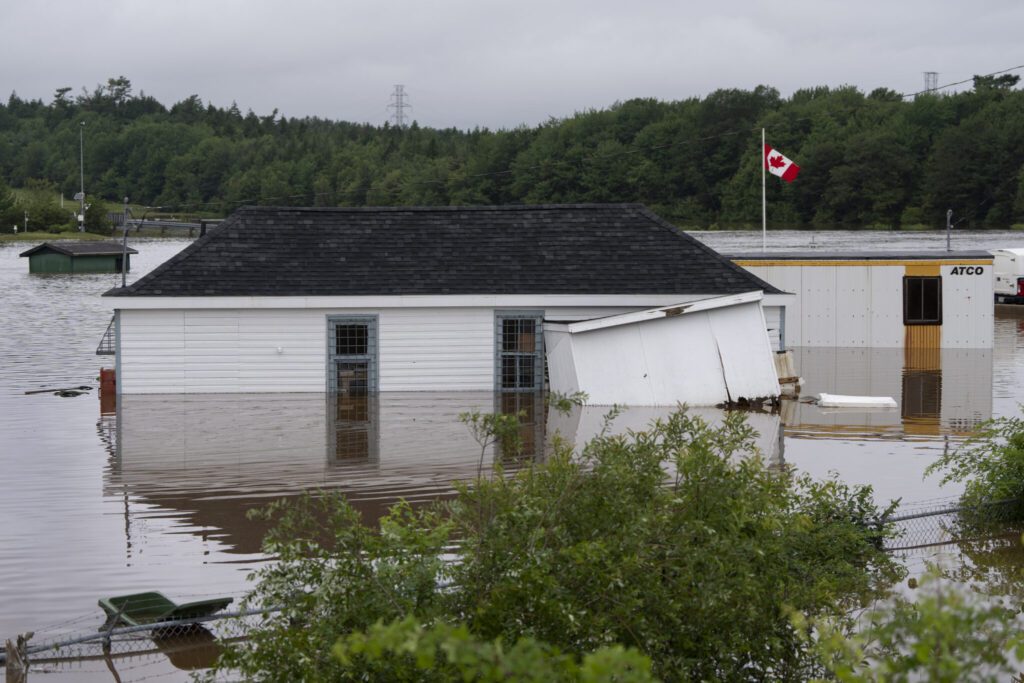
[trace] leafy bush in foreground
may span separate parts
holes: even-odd
[[[1004,520],[1008,518],[1024,519],[1024,420],[1019,417],[1001,417],[983,423],[979,430],[959,448],[944,455],[926,469],[926,474],[943,471],[941,483],[964,482],[965,488],[960,501],[968,510],[961,514],[962,521],[969,524],[983,523],[994,515]]]
[[[476,659],[516,670],[520,657],[534,658],[567,680],[621,680],[623,670],[642,675],[649,660],[653,675],[668,680],[805,680],[822,670],[817,655],[789,615],[846,625],[851,611],[892,583],[899,571],[880,549],[881,513],[870,501],[870,491],[831,481],[819,482],[770,469],[753,451],[752,431],[739,414],[730,415],[719,429],[681,411],[641,432],[596,438],[579,453],[557,442],[547,463],[461,485],[456,500],[421,511],[397,504],[376,530],[363,525],[356,514],[338,495],[308,496],[296,504],[274,504],[266,514],[278,522],[264,546],[279,561],[261,570],[249,604],[284,607],[221,663],[253,680],[446,680],[452,677],[487,680],[478,669],[461,669],[449,658],[455,633]],[[581,673],[595,657],[608,664],[607,675],[584,679]],[[424,659],[422,642],[432,643],[443,656]],[[377,643],[370,652],[358,643]],[[510,661],[494,660],[500,650]]]
[[[1019,661],[1024,660],[1024,636],[1018,610],[1005,607],[1001,601],[975,594],[963,588],[952,588],[934,573],[925,577],[915,601],[896,597],[868,614],[861,629],[850,638],[824,625],[820,627],[816,645],[832,677],[843,683],[927,681],[934,683],[991,682],[1020,679]],[[806,622],[799,615],[795,621],[801,630]]]
[[[355,667],[358,660],[380,662],[401,654],[389,671],[392,679],[416,680],[430,673],[455,679],[500,683],[506,681],[579,681],[583,683],[614,680],[620,683],[645,683],[653,681],[650,660],[634,650],[615,646],[606,647],[585,655],[580,663],[552,647],[524,637],[510,647],[504,647],[501,641],[483,642],[473,636],[465,626],[453,627],[443,623],[426,630],[412,617],[386,625],[378,622],[366,632],[357,632],[341,639],[334,647],[334,655],[346,667]]]

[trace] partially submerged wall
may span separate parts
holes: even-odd
[[[710,299],[703,309],[700,302],[689,308],[662,309],[664,316],[651,311],[584,323],[546,326],[545,333],[551,389],[562,393],[585,392],[591,405],[674,405],[678,403],[705,406],[734,401],[778,397],[779,388],[759,292],[755,296],[740,295]]]

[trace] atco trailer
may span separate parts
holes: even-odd
[[[987,252],[932,252],[908,253],[867,252],[855,253],[766,253],[731,255],[732,260],[775,287],[796,295],[794,301],[786,303],[783,329],[784,347],[977,348],[993,347],[993,256]]]

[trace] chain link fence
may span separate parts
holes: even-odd
[[[164,604],[154,598],[151,605],[143,598],[127,606],[126,612],[135,615],[131,620],[147,622],[127,625],[116,613],[105,620],[95,614],[72,619],[53,625],[38,633],[27,633],[7,642],[0,658],[8,683],[27,681],[30,668],[33,678],[40,675],[96,676],[105,673],[117,681],[140,681],[152,678],[183,677],[185,672],[209,668],[216,662],[225,645],[245,639],[255,629],[260,628],[265,618],[278,610],[236,610],[201,616],[192,615],[177,619],[139,618],[149,607],[156,611]],[[168,662],[174,668],[153,673],[154,669],[165,669]]]
[[[957,499],[944,501],[938,499],[900,507],[887,521],[894,526],[897,535],[887,540],[884,548],[891,551],[907,551],[1005,535],[1008,531],[1008,526],[1020,519],[1024,501],[1016,500],[1000,501],[971,506],[961,505]]]

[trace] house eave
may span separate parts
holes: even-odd
[[[195,297],[135,296],[110,298],[112,308],[119,310],[244,309],[362,309],[385,308],[447,308],[464,307],[509,308],[523,307],[538,308],[584,306],[592,307],[665,306],[719,296],[719,292],[708,292],[697,294],[652,293],[648,294],[514,294],[492,295],[477,294],[441,295],[336,296],[283,296]]]

